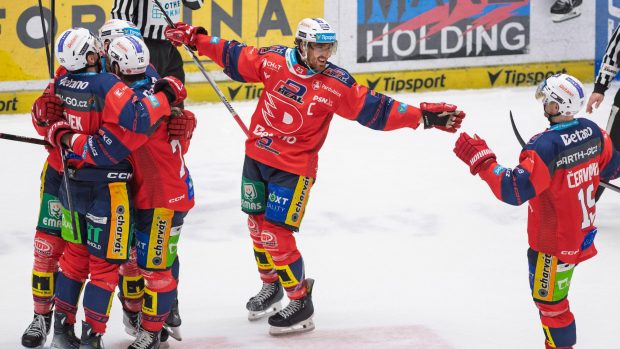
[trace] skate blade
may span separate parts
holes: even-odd
[[[292,326],[288,327],[279,327],[271,326],[270,329],[269,334],[273,336],[280,336],[308,332],[314,330],[315,327],[312,316],[310,318]]]
[[[255,321],[269,316],[278,312],[282,309],[281,301],[279,301],[269,306],[271,307],[267,309],[262,311],[249,311],[248,314],[248,320],[251,321]]]
[[[178,341],[182,341],[182,339],[180,327],[173,327],[166,324],[164,324],[163,328],[168,332],[169,336],[173,338]]]
[[[552,14],[551,17],[552,21],[556,23],[562,22],[577,17],[581,15],[581,11],[577,9],[574,10],[567,14]]]

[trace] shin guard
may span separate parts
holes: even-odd
[[[261,242],[266,251],[271,255],[274,264],[280,281],[290,299],[298,299],[302,297],[306,294],[305,287],[303,287],[303,282],[305,278],[304,264],[301,255],[296,246],[295,239],[291,230],[265,221],[261,235]]]
[[[177,292],[176,288],[177,284],[172,274],[171,270],[161,271],[148,271],[142,270],[145,281],[144,298],[142,308],[142,321],[141,326],[148,331],[158,331],[162,329],[163,324],[167,317],[177,296]]]
[[[124,309],[134,313],[140,312],[141,310],[144,291],[144,280],[140,271],[137,265],[135,248],[131,249],[130,259],[119,267],[119,297],[122,303]]]
[[[37,230],[34,240],[34,263],[32,273],[32,291],[34,303],[34,311],[38,314],[47,314],[52,310],[53,306],[54,287],[59,265],[59,260],[64,249],[65,243],[62,238]]]
[[[254,256],[258,269],[261,280],[266,283],[272,283],[278,280],[278,276],[271,256],[263,247],[261,239],[261,232],[264,225],[264,215],[248,215],[248,227],[253,243]]]

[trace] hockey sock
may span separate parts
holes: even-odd
[[[114,293],[113,291],[106,290],[90,282],[86,285],[84,295],[83,302],[86,320],[85,321],[90,324],[94,332],[103,334],[105,332]]]
[[[59,273],[56,285],[55,303],[57,312],[67,314],[67,323],[72,324],[76,323],[76,318],[77,306],[82,288],[82,282],[74,280],[64,275],[63,273]]]

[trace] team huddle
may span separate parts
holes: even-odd
[[[32,124],[50,145],[41,178],[41,208],[35,238],[35,263],[32,271],[34,318],[22,337],[22,345],[31,348],[42,347],[53,327],[52,348],[88,349],[101,347],[116,287],[122,306],[125,331],[135,338],[127,349],[156,349],[170,337],[181,340],[177,293],[180,266],[177,248],[184,220],[194,205],[194,186],[183,156],[188,150],[196,123],[194,113],[180,107],[188,94],[182,82],[171,76],[161,77],[150,64],[149,50],[133,23],[110,19],[95,35],[82,28],[70,28],[59,35],[55,42],[60,66],[53,81],[33,105]],[[466,115],[453,104],[422,102],[417,108],[358,84],[349,72],[327,61],[337,50],[336,32],[323,18],[305,18],[297,26],[294,47],[276,46],[257,48],[209,35],[206,29],[181,23],[165,28],[164,37],[174,44],[187,46],[217,63],[231,79],[242,82],[261,82],[264,86],[250,124],[241,179],[241,208],[248,216],[248,227],[262,288],[246,304],[250,321],[268,317],[269,333],[275,336],[314,330],[312,294],[315,280],[306,276],[304,261],[295,241],[318,170],[318,156],[334,114],[379,131],[420,127],[455,133]],[[575,322],[568,306],[568,287],[554,287],[561,279],[570,281],[575,265],[595,255],[595,195],[600,180],[620,177],[620,154],[615,150],[606,132],[587,119],[574,117],[586,103],[582,84],[576,79],[563,73],[546,79],[537,92],[551,127],[528,141],[515,168],[502,167],[482,138],[462,133],[455,144],[454,153],[486,181],[498,199],[517,206],[529,200],[530,208],[528,217],[530,288],[541,318],[547,348],[571,348],[576,342]],[[81,290],[84,319],[80,337],[74,332]],[[290,302],[283,308],[281,303],[285,293]]]

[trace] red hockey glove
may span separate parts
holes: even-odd
[[[420,108],[422,111],[424,126],[425,130],[433,127],[447,132],[454,133],[461,125],[462,121],[465,116],[464,112],[458,110],[455,105],[443,103],[430,103],[424,102],[420,104]]]
[[[474,175],[478,174],[486,162],[492,160],[496,160],[496,155],[489,148],[484,140],[475,135],[474,138],[470,137],[467,133],[462,132],[456,142],[454,152],[463,162],[470,166],[470,172]]]
[[[173,76],[167,76],[156,81],[152,90],[156,93],[161,91],[164,92],[171,106],[179,104],[184,101],[187,96],[187,92],[184,85],[180,80]]]
[[[174,140],[187,141],[192,138],[193,132],[197,125],[197,121],[194,114],[188,110],[182,110],[178,109],[178,112],[172,114],[170,120],[168,124],[168,128],[169,140]]]
[[[45,92],[34,101],[31,112],[31,116],[35,124],[39,126],[46,126],[54,122],[63,118],[63,101],[57,96],[48,92],[48,88]]]
[[[208,35],[207,30],[202,27],[195,27],[182,22],[177,22],[174,27],[167,26],[164,32],[165,37],[173,44],[177,46],[184,45],[182,44],[189,46],[192,50],[196,50],[196,42],[198,34]]]
[[[58,120],[55,122],[50,124],[48,128],[47,133],[44,139],[54,147],[58,147],[62,146],[61,141],[62,136],[69,133],[73,133],[69,123],[64,120]]]

